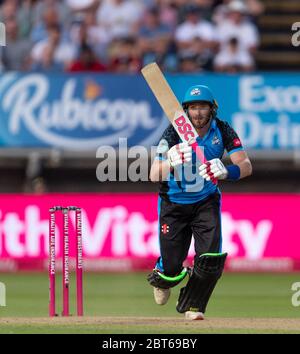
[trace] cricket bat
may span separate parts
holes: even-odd
[[[201,163],[205,163],[206,159],[202,150],[198,145],[196,141],[198,134],[183,109],[160,69],[156,63],[151,63],[143,67],[141,71],[144,77],[167,117],[183,142],[187,142],[195,152],[197,157]]]

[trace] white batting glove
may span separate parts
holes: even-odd
[[[175,167],[182,164],[190,162],[192,159],[192,148],[185,142],[181,143],[173,146],[167,153],[168,159],[170,166]]]
[[[216,158],[211,160],[210,160],[203,164],[199,166],[199,175],[203,177],[205,180],[210,181],[214,181],[217,179],[226,179],[228,175],[228,172],[226,168],[220,159]]]

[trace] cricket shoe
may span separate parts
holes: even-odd
[[[162,305],[166,304],[169,298],[171,293],[171,289],[165,289],[154,287],[154,297],[156,304],[161,305]]]
[[[185,314],[185,319],[188,320],[204,320],[204,318],[205,318],[203,313],[202,312],[190,311],[186,311]]]

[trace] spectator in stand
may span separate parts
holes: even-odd
[[[231,73],[244,72],[254,71],[254,61],[252,57],[246,49],[240,46],[237,38],[233,36],[228,42],[226,46],[223,46],[223,48],[217,55],[214,60],[214,67],[215,71]]]
[[[33,48],[31,53],[32,67],[33,70],[42,71],[61,71],[71,63],[76,57],[76,47],[69,42],[65,41],[62,37],[60,28],[58,25],[54,25],[48,28],[48,35],[46,40],[42,40],[35,44]]]
[[[30,32],[31,28],[31,17],[23,11],[21,10],[24,9],[26,5],[29,1],[23,0],[25,1],[20,4],[19,5],[18,0],[5,0],[1,6],[0,7],[0,22],[5,23],[7,19],[13,18],[17,21],[19,34],[18,32],[19,39],[20,38],[27,38]]]
[[[127,73],[138,73],[142,65],[155,61],[166,71],[175,72],[179,70],[186,72],[197,72],[203,70],[211,70],[213,66],[218,71],[249,71],[256,67],[253,58],[259,42],[258,31],[253,23],[264,10],[262,0],[21,0],[0,0],[0,23],[14,18],[17,23],[18,33],[11,36],[9,50],[1,48],[0,59],[0,70],[8,70],[14,67],[29,68],[46,71],[66,70],[66,66],[78,58],[82,48],[88,46],[93,54],[108,71]],[[26,59],[26,47],[32,48],[32,42],[34,46],[30,56],[32,61],[28,63]],[[214,17],[215,28],[210,22],[214,6]],[[218,48],[219,54],[213,60]]]
[[[211,23],[207,21],[202,19],[201,13],[199,8],[192,5],[186,6],[186,18],[185,22],[179,25],[175,33],[175,38],[177,46],[179,56],[182,57],[190,56],[191,57],[196,56],[198,57],[197,61],[205,67],[209,65],[216,44],[215,40],[214,29]]]
[[[73,13],[83,13],[87,11],[93,11],[97,10],[98,7],[101,1],[102,0],[65,0],[65,2],[69,8],[72,12]]]
[[[66,36],[65,35],[65,30],[67,27],[71,18],[69,11],[64,2],[56,0],[45,0],[38,3],[35,13],[34,25],[31,32],[31,40],[35,43],[42,40],[46,40],[48,33],[48,28],[55,26],[61,26],[62,35]]]
[[[192,0],[192,3],[195,5],[200,9],[201,9],[202,17],[207,20],[211,21],[212,11],[214,1],[212,0]]]
[[[245,3],[248,9],[248,12],[250,16],[254,19],[255,19],[259,16],[262,15],[265,9],[265,5],[259,0],[245,0]]]
[[[201,11],[202,16],[201,16],[203,20],[211,21],[211,16],[213,4],[213,0],[191,0],[185,1],[187,0],[172,0],[172,1],[175,5],[177,9],[178,19],[178,23],[181,23],[185,21],[186,9],[187,6],[191,6],[196,8],[200,11]]]
[[[176,53],[172,50],[170,50],[170,45],[163,39],[159,38],[153,43],[152,50],[144,53],[142,58],[143,62],[143,66],[148,64],[152,62],[156,62],[160,67],[162,70],[172,72],[176,72],[178,69],[178,59]]]
[[[17,15],[19,27],[20,35],[23,38],[30,38],[30,34],[33,26],[37,7],[39,2],[37,1],[39,0],[23,0],[18,6]]]
[[[67,70],[69,72],[104,72],[107,70],[105,66],[97,59],[91,47],[90,48],[87,44],[83,44],[80,50],[79,57],[79,58],[71,63]]]
[[[107,60],[107,49],[109,45],[111,39],[107,31],[101,26],[97,23],[95,13],[88,10],[85,14],[78,14],[74,17],[73,22],[70,29],[70,37],[72,42],[79,48],[85,43],[89,45],[92,49],[97,57],[101,59],[101,61],[106,62]]]
[[[227,19],[221,23],[217,27],[217,34],[221,49],[222,50],[227,46],[230,39],[236,37],[242,49],[246,49],[250,54],[254,54],[258,46],[259,39],[257,29],[246,17],[247,12],[247,8],[243,2],[234,0],[228,4],[227,8],[228,12],[227,15]]]
[[[179,72],[186,73],[196,73],[202,71],[202,67],[201,63],[198,62],[198,58],[197,54],[188,54],[184,55],[181,55],[179,58]]]
[[[1,57],[0,61],[2,61],[3,69],[9,71],[23,71],[28,69],[29,65],[29,61],[30,53],[32,45],[29,40],[20,38],[19,33],[19,29],[17,21],[15,17],[11,17],[6,19],[5,23],[6,27],[6,46],[2,48],[1,53]]]
[[[103,0],[100,5],[98,10],[97,17],[98,23],[105,28],[108,32],[111,38],[124,38],[135,35],[138,30],[138,26],[141,20],[143,13],[145,9],[144,3],[140,1],[130,0]]]
[[[217,4],[213,12],[212,16],[212,20],[215,25],[220,25],[227,19],[228,13],[228,6],[231,1],[232,3],[232,0],[221,0],[219,4]]]
[[[159,14],[161,23],[167,26],[172,29],[172,32],[174,32],[178,24],[178,8],[175,1],[173,0],[157,0],[156,2],[156,6],[159,10]]]
[[[185,0],[174,0],[173,3],[177,11],[177,26],[175,27],[178,27],[178,23],[179,24],[183,23],[186,19],[186,8],[189,6],[193,6],[198,8],[192,1],[192,0],[187,1]],[[162,0],[161,0],[162,2],[164,1]]]
[[[170,71],[174,71],[176,68],[176,56],[174,52],[172,52],[171,40],[172,38],[171,28],[168,26],[161,23],[159,13],[159,9],[155,7],[154,8],[148,9],[145,14],[143,24],[140,28],[139,33],[139,47],[143,54],[143,66],[151,62],[155,61],[165,70]]]
[[[127,38],[121,38],[113,41],[110,48],[110,61],[109,70],[113,72],[120,73],[139,73],[142,66],[141,56],[140,51],[137,44],[137,40],[131,36]]]
[[[143,21],[140,27],[138,35],[141,39],[141,44],[143,44],[146,50],[151,49],[153,43],[157,38],[161,38],[170,41],[171,39],[171,28],[166,25],[161,23],[160,18],[159,8],[155,7],[147,10],[144,15]]]
[[[8,18],[16,17],[17,15],[18,5],[18,1],[16,0],[5,0],[1,6],[0,9],[0,22],[4,23]]]
[[[263,4],[260,0],[245,0],[244,3],[247,9],[247,15],[248,19],[255,23],[257,22],[257,18],[264,12],[265,8]],[[231,2],[235,2],[237,0],[222,0],[220,4],[216,6],[212,17],[215,24],[217,25],[221,24],[224,20],[226,20],[228,12],[228,6]]]
[[[97,21],[96,12],[88,11],[85,16],[85,24],[87,28],[88,42],[93,48],[98,57],[105,61],[107,60],[107,49],[110,42],[112,38],[110,36],[109,32],[99,23]]]

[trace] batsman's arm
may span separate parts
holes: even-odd
[[[234,153],[230,154],[231,163],[232,161],[233,165],[237,165],[240,169],[240,175],[239,179],[241,179],[251,175],[252,173],[252,165],[250,160],[246,152],[244,150],[242,151],[232,152]]]
[[[166,180],[172,168],[169,163],[168,160],[163,160],[155,159],[151,167],[150,172],[150,181],[153,182],[157,182],[161,181]]]

